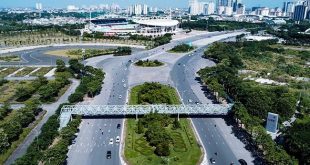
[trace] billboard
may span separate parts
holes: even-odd
[[[267,122],[266,126],[266,130],[269,132],[276,133],[277,130],[278,120],[279,115],[274,113],[268,112]]]

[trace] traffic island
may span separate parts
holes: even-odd
[[[126,120],[125,146],[124,153],[127,163],[131,165],[146,164],[151,165],[166,164],[169,162],[170,165],[194,165],[199,162],[202,153],[197,141],[195,138],[193,130],[191,129],[189,119],[183,118],[178,121],[177,118],[167,115],[155,113],[152,113],[139,117],[139,120],[131,119]],[[133,105],[138,104],[180,104],[180,101],[175,89],[169,86],[156,83],[146,83],[133,87],[131,91],[129,103]]]
[[[146,59],[148,60],[140,60],[135,63],[136,66],[143,67],[157,67],[165,65],[163,64],[165,63],[158,61],[160,60],[150,60]]]

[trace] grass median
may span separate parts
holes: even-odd
[[[195,138],[193,131],[191,128],[190,123],[188,119],[183,118],[179,120],[180,127],[176,130],[171,122],[167,122],[170,123],[160,129],[164,132],[169,136],[169,148],[170,154],[167,156],[159,156],[156,154],[156,147],[150,145],[150,143],[145,136],[146,134],[137,131],[139,123],[134,119],[126,119],[126,126],[125,151],[124,151],[126,160],[130,165],[145,164],[151,165],[166,164],[169,162],[170,165],[193,165],[198,164],[202,153]],[[145,83],[145,84],[134,87],[131,91],[129,103],[132,104],[148,104],[156,102],[156,104],[164,103],[167,104],[180,104],[179,98],[174,88],[164,85],[156,83]],[[168,116],[167,120],[171,121],[176,120],[173,118]],[[139,119],[140,121],[146,117],[143,117]],[[146,132],[149,128],[144,128]],[[159,97],[154,97],[155,94]],[[149,99],[153,97],[153,100]]]

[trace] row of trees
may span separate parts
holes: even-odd
[[[75,134],[78,130],[78,126],[79,126],[81,121],[81,117],[79,115],[78,117],[69,122],[67,126],[62,129],[59,134],[57,143],[46,150],[44,151],[43,156],[40,161],[47,165],[51,165],[62,164],[66,161],[67,156],[68,148],[72,143],[72,141],[75,137],[76,138]]]
[[[306,21],[298,24],[293,23],[289,24],[282,25],[280,28],[276,29],[270,29],[272,28],[267,29],[267,32],[271,34],[284,39],[285,40],[285,44],[292,45],[310,45],[310,35],[308,34],[304,34],[305,31],[310,28],[310,23]]]
[[[40,76],[31,83],[20,85],[22,86],[17,87],[15,95],[17,101],[21,101],[19,102],[25,101],[32,97],[32,95],[38,91],[40,87],[44,85],[48,82],[46,78],[42,76]]]
[[[35,80],[31,83],[27,84],[24,84],[18,87],[16,92],[15,95],[17,101],[23,101],[27,100],[33,96],[34,94],[38,94],[41,102],[47,102],[54,101],[55,97],[57,97],[59,93],[59,92],[62,88],[70,83],[69,79],[71,76],[70,72],[68,72],[65,68],[65,64],[62,60],[57,60],[57,67],[55,75],[55,80],[52,80],[48,81],[45,77],[41,76],[40,76]]]
[[[68,147],[71,143],[75,133],[76,133],[81,120],[79,117],[70,122],[67,127],[63,128],[60,133],[58,132],[59,124],[58,118],[59,118],[61,109],[64,105],[68,105],[70,103],[64,103],[59,106],[54,115],[50,117],[46,123],[42,127],[40,135],[32,143],[27,150],[26,154],[17,160],[14,164],[17,165],[29,165],[38,164],[39,162],[47,164],[62,164],[65,162],[68,149]],[[82,100],[84,95],[89,92],[93,90],[97,91],[101,86],[104,77],[104,73],[99,69],[88,66],[85,67],[75,59],[69,61],[70,67],[66,69],[62,62],[59,61],[57,69],[58,71],[67,70],[67,69],[77,77],[81,79],[81,85],[77,88],[75,93],[69,96],[69,101],[72,102],[76,102],[77,99],[73,101],[70,98],[72,99],[76,97],[77,93],[85,92],[82,97],[81,95]],[[60,139],[55,145],[51,146],[51,145],[56,137],[59,137]],[[87,80],[83,79],[87,76]],[[88,84],[91,87],[87,87]],[[88,91],[86,93],[84,90]]]
[[[265,26],[265,24],[261,23],[251,23],[245,22],[227,21],[216,21],[212,18],[207,19],[209,20],[203,19],[195,21],[190,21],[182,22],[180,26],[184,29],[194,29],[199,30],[218,31],[232,30],[245,29],[251,29],[264,28]]]
[[[131,55],[132,51],[131,47],[117,47],[117,48],[114,52],[114,56],[120,56]]]
[[[77,75],[76,77],[81,79],[80,85],[78,86],[76,90],[69,98],[69,102],[72,103],[83,101],[83,99],[86,94],[90,97],[94,97],[95,95],[99,94],[101,90],[104,77],[104,73],[101,69],[90,67],[92,66],[86,66],[82,65],[79,61],[75,59],[71,59],[69,62],[71,72]]]
[[[31,123],[35,120],[35,116],[43,110],[39,108],[39,104],[40,104],[39,100],[30,100],[25,103],[27,105],[26,106],[11,114],[9,118],[5,118],[1,120],[0,121],[0,154],[4,153],[9,146],[15,141],[18,140],[19,136],[23,131],[23,128],[26,128]]]
[[[261,125],[261,121],[258,117],[250,115],[247,111],[247,110],[243,104],[239,102],[236,102],[233,108],[233,113],[239,124],[244,125],[244,127],[250,134],[252,138],[251,141],[253,140],[252,144],[254,143],[256,146],[256,150],[260,151],[259,152],[259,155],[264,158],[267,163],[272,164],[287,164],[291,165],[295,164],[295,159],[290,156],[283,148],[283,147],[279,145],[274,142],[269,134],[267,134],[266,129]],[[240,120],[241,123],[239,123]]]
[[[155,47],[169,43],[172,39],[172,34],[168,33],[162,36],[158,37],[157,37],[153,39],[152,39],[155,43],[154,42],[154,47]]]
[[[244,47],[236,47],[231,43],[215,43],[206,51],[204,57],[213,59],[218,64],[214,67],[202,69],[198,72],[202,79],[207,85],[209,89],[221,97],[232,97],[237,103],[235,104],[234,111],[235,117],[242,121],[246,128],[250,133],[255,143],[262,152],[262,156],[266,159],[267,162],[274,164],[292,163],[293,159],[279,146],[274,143],[269,135],[267,135],[262,125],[262,119],[266,118],[268,112],[273,112],[278,113],[281,117],[281,121],[292,116],[295,112],[296,94],[287,87],[264,86],[258,85],[253,82],[246,82],[239,78],[237,74],[239,69],[243,68],[243,63],[241,58],[243,58],[237,48],[239,48],[243,50],[248,48]]]
[[[16,160],[14,164],[17,165],[31,165],[38,164],[40,160],[41,160],[45,150],[51,145],[54,140],[59,134],[58,130],[59,126],[59,119],[58,121],[60,111],[62,106],[67,104],[63,104],[58,107],[56,114],[52,115],[43,126],[42,126],[40,135],[34,140],[28,148],[26,153],[20,158]]]

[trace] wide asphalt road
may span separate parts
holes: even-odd
[[[236,158],[232,150],[223,137],[228,135],[223,135],[216,126],[214,119],[206,117],[202,118],[192,118],[193,123],[200,137],[205,148],[209,164],[211,164],[210,161],[211,158],[215,159],[216,164],[225,165],[230,165],[233,161],[236,165],[240,158]],[[191,87],[196,84],[193,84],[199,82],[193,82],[193,78],[195,77],[195,70],[190,70],[188,65],[192,65],[190,60],[205,60],[201,56],[204,50],[208,46],[205,46],[196,50],[191,56],[187,55],[178,60],[173,68],[171,72],[171,77],[175,84],[181,96],[184,103],[187,104],[195,104],[195,102],[201,102],[201,101],[194,92]],[[212,101],[207,99],[202,104],[212,103]]]
[[[88,49],[92,48],[93,49],[102,49],[115,48],[118,46],[100,46],[98,45],[94,46],[84,45],[80,45],[78,46],[54,46],[39,48],[31,49],[33,50],[18,51],[10,53],[6,53],[9,55],[16,55],[20,57],[21,58],[21,62],[0,62],[0,66],[17,65],[26,65],[24,66],[31,65],[29,66],[38,65],[42,65],[47,66],[45,65],[55,66],[56,64],[56,60],[59,59],[63,60],[67,63],[69,59],[65,57],[49,55],[45,54],[47,51],[59,50],[72,49],[79,49],[83,48]],[[134,54],[135,53],[142,50],[138,48],[132,48]],[[5,55],[7,54],[2,54]]]
[[[106,118],[83,119],[80,127],[80,131],[76,139],[76,143],[70,147],[67,160],[69,165],[86,165],[90,164],[117,165],[121,164],[120,157],[120,145],[115,144],[115,136],[121,136],[121,129],[116,128],[117,124],[121,124],[121,128],[123,128],[123,118],[106,117]],[[81,104],[103,105],[107,104],[114,105],[122,105],[126,103],[127,92],[129,88],[127,83],[128,79],[129,71],[128,67],[132,64],[128,61],[135,61],[158,53],[159,54],[168,50],[182,42],[189,42],[221,34],[224,32],[218,32],[220,33],[215,33],[192,37],[172,42],[163,46],[158,47],[151,50],[136,52],[129,56],[117,57],[109,56],[95,57],[87,60],[87,64],[100,68],[106,73],[102,90],[100,94],[91,100],[85,101]],[[109,149],[112,153],[112,159],[106,159],[106,153]],[[110,138],[113,138],[113,145],[108,143]],[[184,75],[179,76],[184,78]]]

